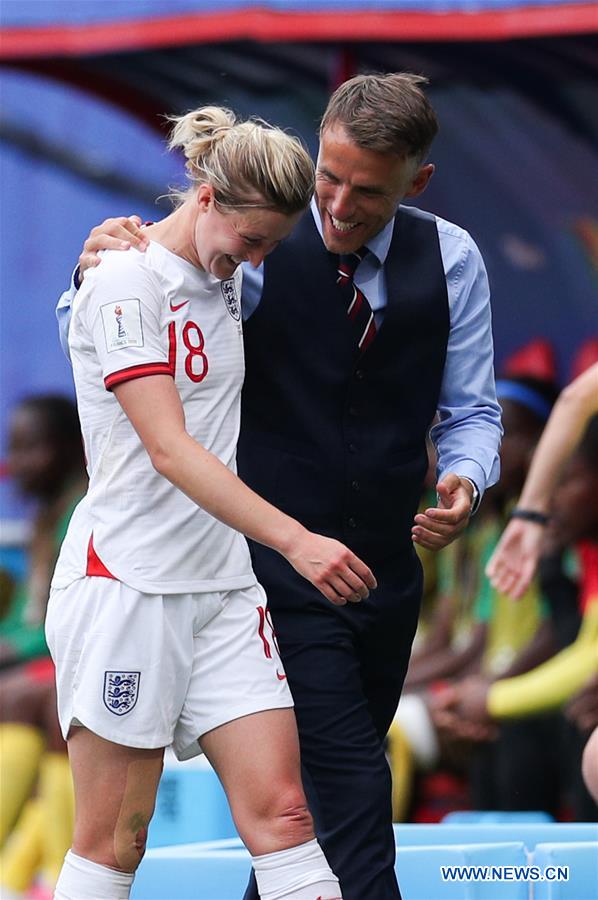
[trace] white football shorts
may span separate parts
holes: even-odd
[[[83,725],[102,738],[126,746],[152,749],[171,745],[179,759],[187,759],[201,753],[200,736],[224,723],[260,711],[294,706],[277,646],[264,592],[260,585],[225,592],[165,595],[143,594],[116,580],[100,577],[83,577],[64,588],[51,591],[46,621],[46,637],[56,668],[59,720],[65,740],[71,725]]]

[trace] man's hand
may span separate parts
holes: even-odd
[[[427,508],[424,513],[415,515],[412,537],[413,541],[430,550],[439,550],[451,543],[467,526],[471,512],[473,496],[473,486],[467,479],[461,478],[454,473],[447,473],[437,485],[436,490],[439,497],[439,506],[435,508]]]
[[[79,279],[82,280],[87,269],[98,265],[101,259],[98,255],[99,250],[127,250],[134,247],[141,251],[145,251],[149,243],[147,238],[140,229],[142,222],[139,216],[108,218],[101,224],[92,229],[83,246],[82,252],[79,258]]]

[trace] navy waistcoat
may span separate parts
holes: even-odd
[[[312,530],[338,538],[371,562],[411,550],[411,524],[420,499],[427,462],[425,438],[436,410],[445,361],[449,327],[447,288],[434,216],[402,207],[396,215],[392,240],[385,266],[388,300],[384,320],[370,348],[362,355],[358,353],[354,328],[347,315],[346,295],[336,283],[338,257],[327,252],[309,212],[290,237],[265,261],[263,298],[245,326],[246,377],[243,393],[241,435],[238,452],[239,475],[260,494]]]

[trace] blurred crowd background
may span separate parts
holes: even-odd
[[[208,102],[226,105],[243,115],[255,114],[298,133],[316,155],[318,122],[331,89],[356,72],[409,70],[427,75],[441,127],[431,155],[437,173],[417,205],[468,228],[482,249],[492,288],[497,371],[504,385],[505,433],[502,482],[489,493],[466,535],[439,555],[423,554],[426,583],[425,607],[405,697],[389,739],[397,821],[436,821],[458,809],[541,810],[558,819],[593,820],[597,812],[579,777],[580,750],[598,711],[598,678],[572,704],[500,721],[483,716],[465,732],[455,720],[456,685],[474,723],[477,698],[497,679],[525,673],[577,640],[590,593],[597,595],[598,440],[588,437],[586,492],[570,502],[596,515],[549,546],[537,580],[517,605],[491,588],[483,570],[523,484],[530,457],[560,388],[598,359],[598,16],[595,3],[516,0],[262,0],[258,7],[246,0],[3,0],[0,51],[2,98],[0,159],[2,170],[0,352],[0,676],[3,685],[1,767],[4,795],[0,820],[5,890],[24,891],[39,870],[50,885],[69,841],[72,807],[64,748],[53,715],[53,688],[42,624],[50,573],[71,512],[86,485],[69,365],[60,350],[54,312],[90,228],[109,216],[135,213],[150,221],[167,210],[162,185],[182,183],[183,165],[164,150],[165,113],[178,113]]]

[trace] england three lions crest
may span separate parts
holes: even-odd
[[[235,279],[228,279],[221,282],[221,290],[227,309],[229,313],[236,322],[240,321],[241,315],[241,308],[236,286]]]
[[[114,714],[120,716],[124,715],[132,710],[136,704],[138,697],[140,677],[140,672],[106,671],[104,679],[104,689],[103,698],[105,706]]]

